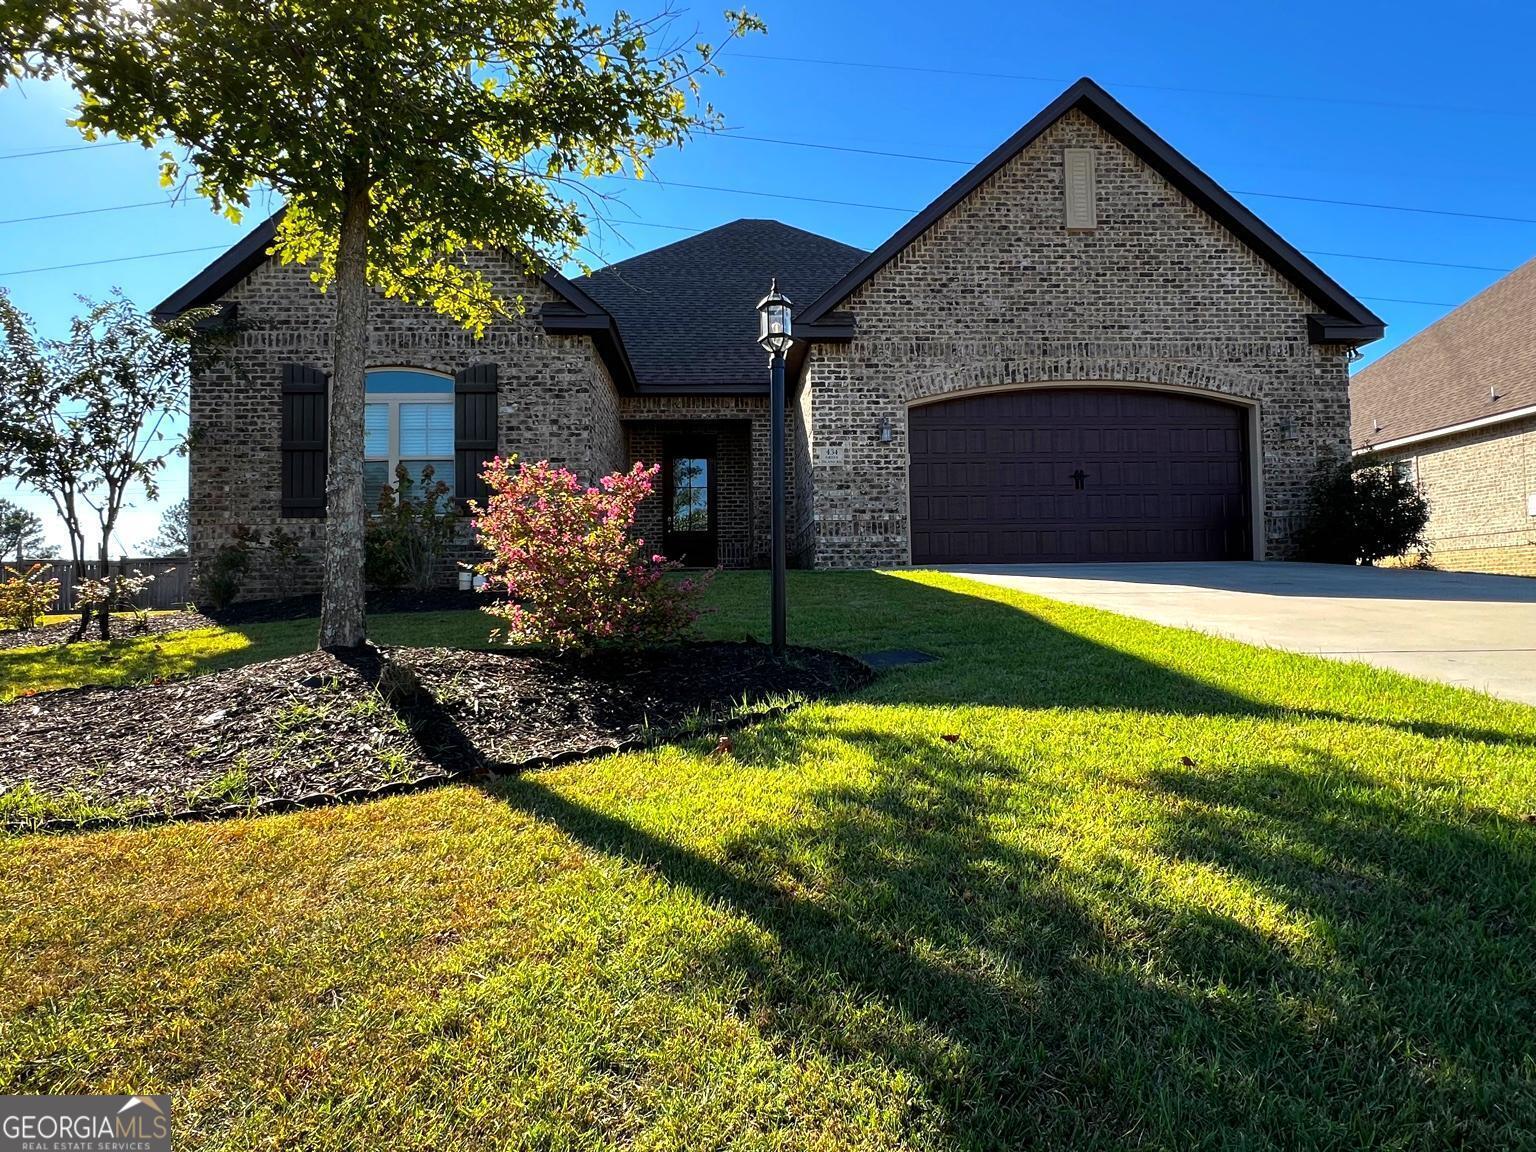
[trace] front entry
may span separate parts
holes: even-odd
[[[714,567],[719,559],[716,486],[716,439],[709,436],[667,436],[664,443],[664,511],[663,550],[667,558],[693,567]]]
[[[915,407],[909,412],[912,561],[918,564],[967,563],[1241,560],[1252,559],[1246,411],[1238,406],[1189,394],[1125,388],[1064,387],[981,394]]]

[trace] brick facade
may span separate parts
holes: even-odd
[[[987,177],[835,306],[855,319],[852,342],[809,345],[789,409],[788,540],[792,561],[820,567],[901,566],[909,561],[907,414],[911,405],[985,390],[1097,383],[1188,391],[1226,399],[1245,410],[1249,425],[1257,552],[1266,558],[1287,558],[1312,472],[1321,459],[1349,451],[1348,346],[1310,344],[1307,318],[1323,308],[1081,109],[1073,107]],[[557,293],[489,255],[484,265],[503,296],[523,298],[525,314],[493,325],[481,340],[426,310],[379,298],[372,306],[369,365],[451,372],[489,360],[499,365],[499,451],[563,464],[588,479],[638,460],[659,462],[668,433],[694,431],[715,436],[720,560],[729,565],[763,565],[770,554],[769,415],[766,395],[746,392],[747,377],[711,391],[658,370],[621,393],[590,336],[546,334],[537,311]],[[319,556],[325,521],[280,516],[281,373],[286,362],[330,367],[333,306],[300,269],[267,259],[220,298],[236,306],[239,330],[232,352],[195,370],[191,421],[199,439],[190,466],[190,523],[194,560],[202,560],[240,524],[267,535],[279,527],[298,533],[308,554]],[[1069,231],[1064,220],[1063,157],[1066,149],[1088,149],[1094,156],[1096,227]],[[311,589],[320,569],[313,565],[310,580],[282,589],[259,567],[244,590],[254,596]],[[664,499],[660,494],[645,510],[641,534],[660,545]],[[762,222],[737,222],[710,235],[760,237]],[[634,343],[656,352],[642,325]]]
[[[317,292],[304,269],[268,260],[222,298],[236,305],[238,332],[229,346],[195,360],[189,419],[197,439],[189,463],[189,530],[193,565],[205,560],[240,525],[254,530],[265,540],[278,528],[296,533],[307,556],[317,560],[323,548],[324,519],[285,518],[280,511],[281,374],[284,363],[306,363],[329,371],[335,296]],[[499,365],[499,452],[559,463],[588,478],[626,465],[615,387],[588,337],[545,335],[536,319],[539,306],[553,294],[500,259],[485,257],[485,267],[506,299],[523,298],[525,314],[493,324],[481,339],[428,310],[377,297],[371,302],[369,367],[406,367],[448,373],[491,360]],[[306,564],[298,587],[279,588],[258,555],[242,592],[248,598],[317,590],[320,564]]]
[[[851,344],[812,346],[796,402],[806,430],[796,454],[811,462],[812,476],[796,493],[812,524],[800,527],[819,567],[900,565],[909,558],[906,415],[912,402],[987,388],[1094,382],[1192,389],[1245,401],[1257,413],[1260,472],[1253,489],[1261,500],[1264,556],[1286,558],[1309,479],[1320,457],[1348,453],[1347,348],[1309,344],[1306,318],[1319,307],[1087,116],[1074,109],[1049,128],[836,307],[854,313],[857,335]],[[1092,148],[1096,158],[1098,226],[1072,233],[1064,227],[1063,152],[1065,148]],[[892,442],[880,444],[877,429],[885,417],[892,423]]]
[[[1384,460],[1411,461],[1418,483],[1430,503],[1430,518],[1426,530],[1433,566],[1444,569],[1536,576],[1536,518],[1528,501],[1536,497],[1536,416],[1381,452]]]

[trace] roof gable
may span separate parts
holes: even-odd
[[[790,299],[806,300],[817,296],[865,255],[863,250],[771,219],[741,219],[597,270],[574,283],[615,319],[641,388],[722,388],[761,391],[766,387],[765,355],[757,343],[757,304],[774,277]]]
[[[1091,79],[1079,80],[799,313],[796,322],[814,325],[1064,116],[1076,109],[1089,117],[1252,250],[1323,310],[1308,319],[1313,343],[1364,343],[1382,336],[1384,322],[1133,115]]]
[[[284,210],[279,209],[150,311],[155,318],[174,317],[189,309],[214,304],[267,260]],[[594,301],[563,276],[551,269],[541,276],[541,282],[559,298],[556,306],[545,305],[539,316],[547,332],[562,334],[584,334],[592,337],[616,386],[626,392],[634,390],[634,374],[610,316]]]
[[[1400,439],[1476,422],[1480,423],[1536,408],[1536,262],[1533,258],[1351,378],[1352,440],[1356,447],[1389,444]]]

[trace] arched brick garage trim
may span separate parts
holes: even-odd
[[[1257,401],[1203,384],[1199,385],[1120,380],[1044,380],[1029,384],[975,384],[950,375],[945,388],[926,393],[917,380],[908,406],[905,432],[909,558],[912,563],[1236,559],[1262,557],[1263,502]]]

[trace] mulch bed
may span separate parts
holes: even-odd
[[[249,624],[277,622],[319,617],[321,597],[312,595],[240,602],[219,610],[203,607],[149,618],[147,629],[135,630],[130,613],[115,613],[110,624],[113,640],[173,631],[218,626],[237,627]],[[367,612],[371,615],[395,613],[478,610],[490,602],[486,594],[454,589],[436,589],[422,592],[409,590],[371,591],[367,594]],[[41,647],[65,643],[73,633],[76,621],[72,620],[33,629],[0,631],[0,650],[21,647]],[[99,640],[94,623],[83,639],[87,641]]]
[[[199,611],[180,611],[172,613],[148,617],[144,622],[144,627],[138,627],[130,613],[114,613],[110,622],[111,637],[118,640],[183,630],[215,627],[217,622]],[[71,620],[26,630],[9,630],[0,632],[0,650],[23,647],[39,647],[63,644],[72,636],[78,622],[76,618]],[[99,640],[98,624],[94,620],[82,639],[87,642]]]
[[[413,612],[474,610],[484,607],[491,600],[485,593],[452,589],[434,589],[425,591],[399,590],[369,590],[366,595],[366,610],[369,615]],[[200,610],[210,618],[226,626],[294,620],[320,616],[320,595],[312,594],[278,599],[242,601],[219,610],[204,607]]]
[[[686,734],[712,732],[783,706],[787,701],[839,693],[866,684],[872,672],[854,658],[814,649],[792,649],[788,661],[776,663],[766,647],[752,643],[695,643],[638,652],[577,658],[436,648],[367,648],[345,654],[315,652],[200,676],[132,687],[71,689],[18,698],[0,709],[0,795],[24,786],[82,812],[81,801],[115,810],[91,815],[86,825],[112,822],[132,811],[140,818],[222,815],[365,797],[443,780],[524,769]],[[54,814],[29,826],[53,827],[73,823]]]

